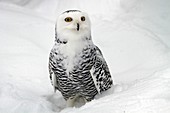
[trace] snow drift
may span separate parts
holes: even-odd
[[[167,0],[109,0],[101,1],[103,0],[84,1],[72,0],[72,2],[68,2],[68,0],[57,1],[39,0],[36,1],[32,0],[1,0],[0,3],[0,83],[0,113],[51,113],[55,112],[68,113],[75,113],[79,112],[83,113],[87,112],[96,113],[146,113],[150,112],[157,113],[169,113],[170,111],[170,63],[169,51],[170,43],[170,21],[170,14],[169,10],[170,2]],[[79,108],[65,108],[65,102],[60,93],[53,94],[53,92],[48,75],[48,70],[47,66],[48,62],[48,55],[50,50],[53,45],[54,37],[54,29],[56,17],[62,12],[68,9],[79,9],[88,13],[92,22],[92,36],[94,43],[100,47],[107,61],[116,85],[113,89],[103,94],[96,97],[96,99]]]

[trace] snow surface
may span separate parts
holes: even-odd
[[[170,41],[170,0],[88,0],[84,1],[72,0],[72,2],[65,0],[0,0],[0,82],[0,113],[82,113],[162,113],[170,113]],[[64,99],[58,91],[55,95],[50,83],[47,65],[49,52],[53,45],[54,39],[54,29],[56,17],[61,13],[68,9],[79,9],[88,13],[92,22],[92,35],[94,43],[100,47],[106,59],[116,85],[110,90],[101,95],[97,95],[96,99],[78,108],[66,108]]]

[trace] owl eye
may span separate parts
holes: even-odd
[[[85,17],[83,15],[81,18],[81,21],[85,21]]]
[[[71,22],[73,19],[70,17],[66,17],[65,20],[67,22]]]

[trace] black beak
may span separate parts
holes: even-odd
[[[79,31],[80,27],[79,23],[77,23],[77,31]]]

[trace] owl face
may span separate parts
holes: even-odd
[[[57,30],[57,33],[61,34],[62,32],[62,34],[66,33],[79,34],[85,33],[85,34],[90,32],[90,21],[88,15],[86,13],[76,10],[71,10],[67,11],[61,14],[58,19],[57,22],[56,26]]]

